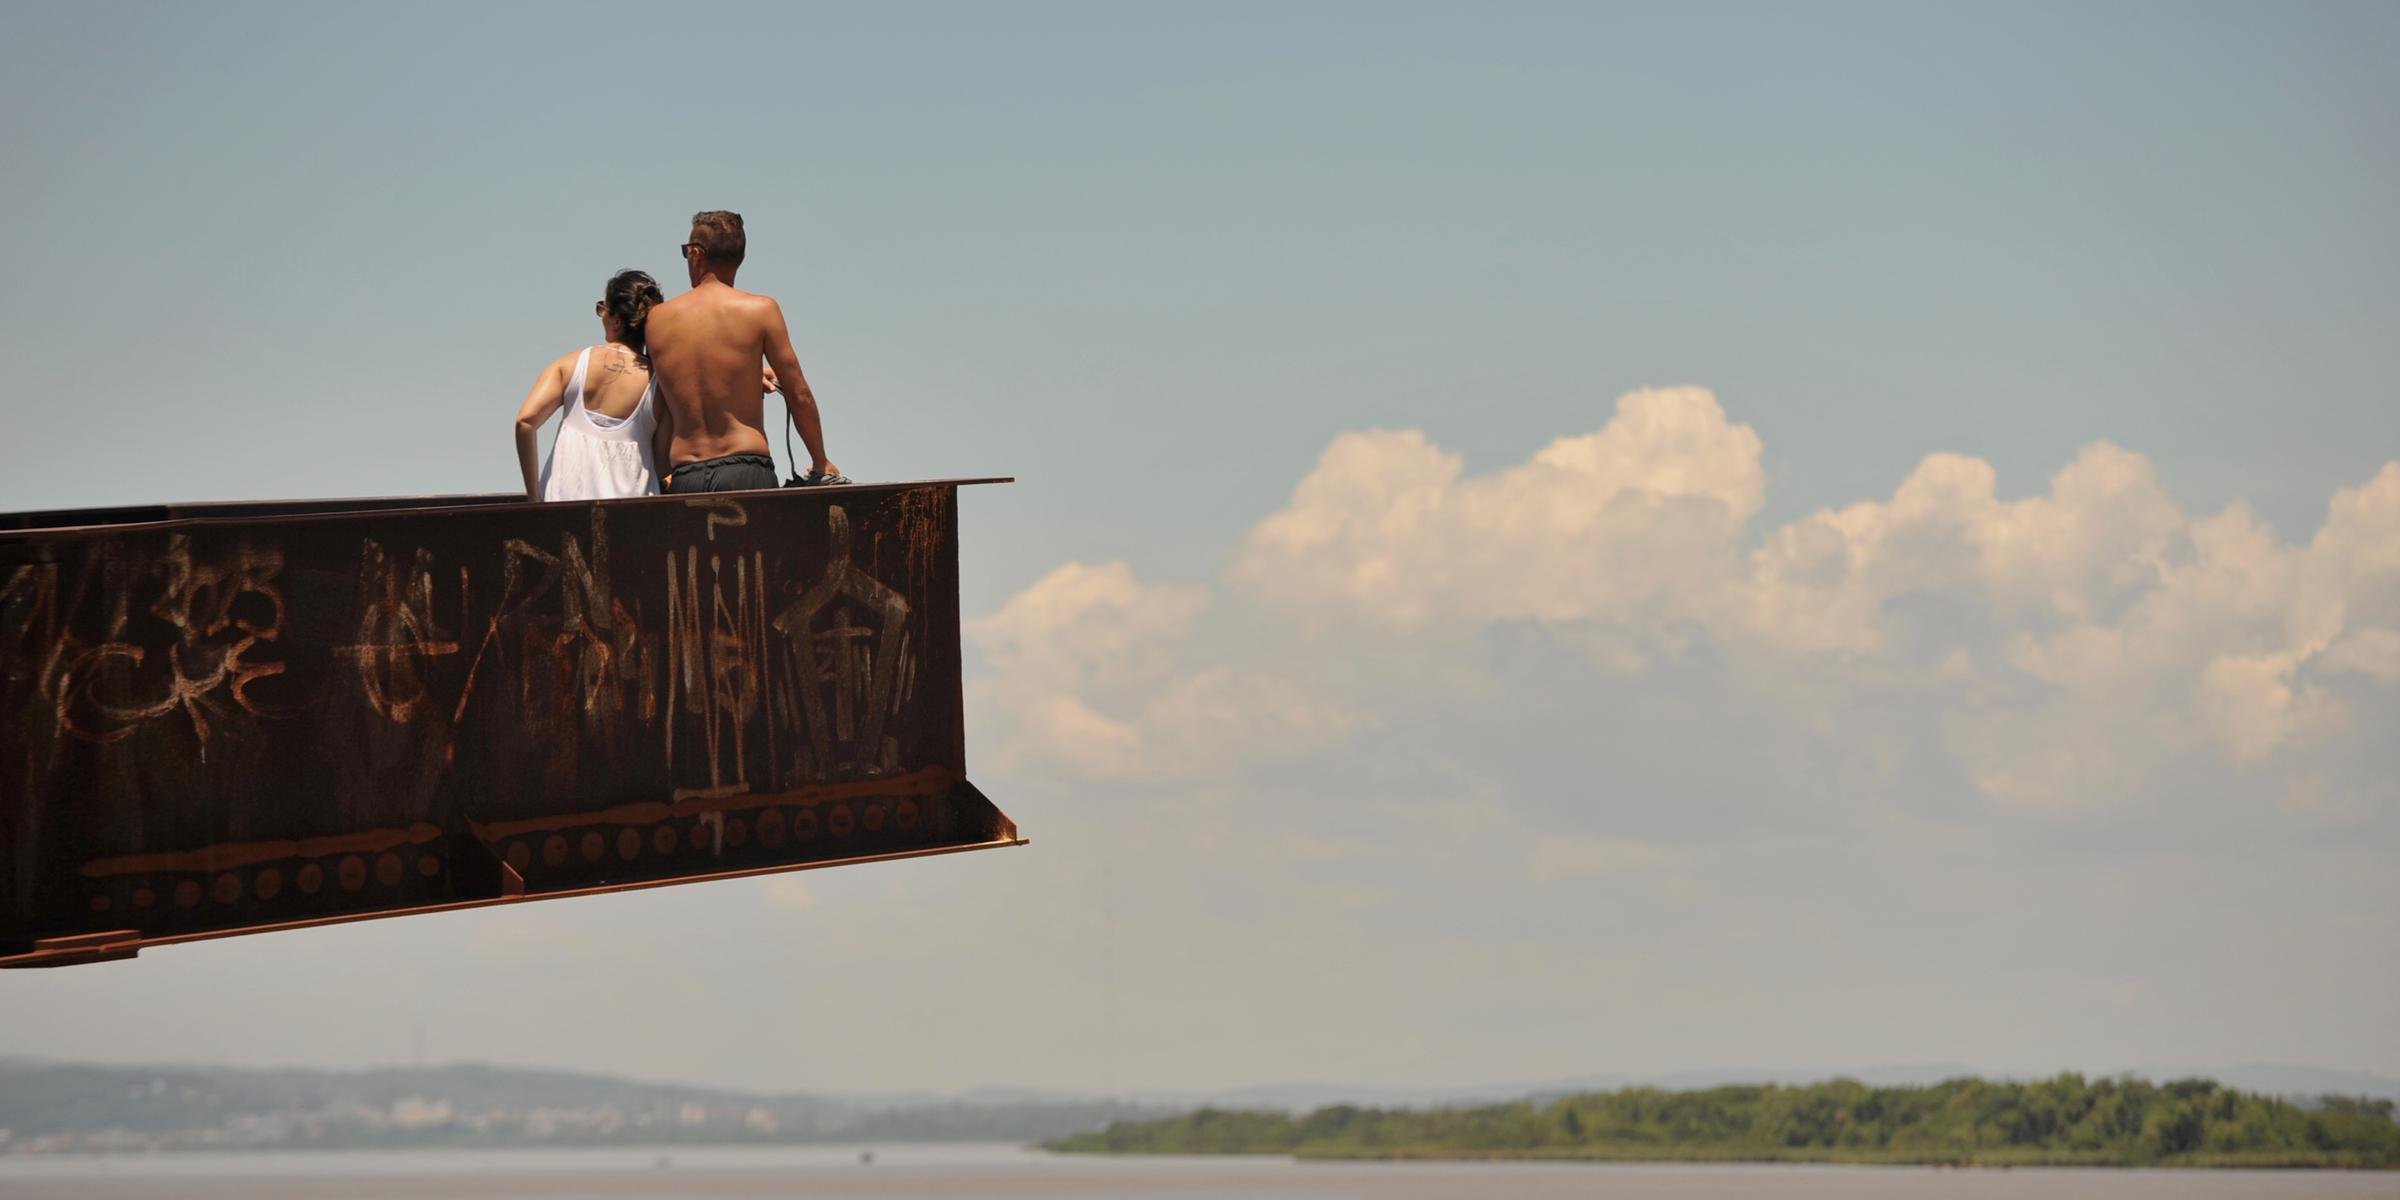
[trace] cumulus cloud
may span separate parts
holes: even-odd
[[[2189,524],[2158,488],[2148,460],[2104,442],[2089,447],[2053,479],[2050,494],[2014,501],[1997,499],[1995,470],[1981,460],[1950,453],[1928,455],[1886,501],[1865,501],[1803,518],[1768,533],[1738,578],[1728,581],[1740,633],[1795,651],[1875,652],[1903,630],[1891,617],[1893,604],[1911,597],[1970,596],[2002,622],[2037,620],[2083,621],[2114,614],[2155,580],[2169,541]]]
[[[1349,434],[1333,442],[1284,507],[1250,532],[1232,576],[1269,605],[1359,617],[1403,630],[1430,622],[1534,621],[1575,628],[1609,666],[1635,667],[1701,638],[1760,674],[1803,674],[1818,687],[1916,691],[1946,712],[1945,746],[1989,797],[2037,805],[2071,804],[2136,785],[2163,761],[2203,749],[2245,767],[2342,730],[2350,710],[2324,679],[2341,673],[2385,684],[2400,680],[2400,462],[2334,498],[2327,524],[2305,548],[2285,545],[2243,505],[2194,517],[2163,491],[2146,457],[2103,441],[2087,447],[2037,495],[2004,500],[1990,464],[1961,454],[1929,454],[1886,499],[1862,501],[1752,533],[1763,490],[1759,439],[1702,389],[1682,388],[1629,393],[1600,431],[1554,441],[1523,463],[1477,477],[1415,430]]]
[[[966,623],[966,633],[993,669],[978,685],[996,720],[1003,766],[1050,767],[1094,778],[1135,779],[1207,772],[1302,749],[1345,732],[1350,722],[1340,709],[1284,677],[1220,664],[1183,667],[1195,625],[1210,603],[1203,588],[1140,582],[1124,562],[1096,564],[1069,562],[1043,576],[990,616]]]
[[[2360,697],[2400,683],[2400,461],[2333,497],[2325,523],[2305,545],[2286,544],[2244,504],[2194,515],[2166,493],[2145,456],[2104,441],[2085,447],[2036,494],[2005,498],[1992,465],[1961,453],[1928,454],[1887,496],[1826,509],[1771,528],[1753,527],[1765,495],[1761,440],[1703,389],[1685,387],[1628,393],[1601,429],[1552,441],[1519,464],[1477,475],[1419,430],[1376,430],[1338,436],[1278,510],[1248,531],[1228,572],[1232,591],[1278,619],[1295,616],[1420,648],[1429,627],[1469,630],[1512,624],[1543,628],[1616,678],[1704,654],[1758,692],[1834,705],[1901,705],[1930,717],[1932,749],[1990,801],[2062,809],[2137,792],[2171,768],[2203,760],[2254,771],[2355,731]],[[1198,649],[1194,626],[1211,601],[1206,589],[1142,584],[1121,564],[1068,564],[972,628],[1008,696],[1018,749],[1093,775],[1191,770],[1218,757],[1298,752],[1353,728],[1301,669]],[[1370,713],[1384,697],[1350,698]]]
[[[1644,622],[1681,616],[1725,570],[1735,537],[1764,500],[1759,438],[1749,427],[1731,423],[1709,392],[1688,388],[1631,393],[1620,401],[1615,419],[1595,433],[1553,441],[1524,464],[1484,476],[1464,477],[1459,457],[1439,449],[1419,430],[1344,434],[1328,448],[1285,507],[1252,530],[1234,570],[1235,579],[1268,600],[1307,606],[1335,606],[1401,630],[1432,620],[1560,619],[1598,617]]]
[[[2389,465],[2368,485],[2336,493],[2327,524],[2305,548],[2285,545],[2242,503],[2205,517],[2187,514],[2164,493],[2144,457],[2102,442],[2086,449],[2051,481],[2049,493],[2013,501],[1995,498],[1989,466],[1948,456],[1929,458],[1887,502],[1869,502],[1795,522],[1770,534],[1737,587],[1747,621],[1737,633],[1792,652],[1902,658],[1944,652],[1981,665],[1972,673],[1998,686],[2039,685],[2006,708],[1958,704],[1951,715],[1960,754],[1994,798],[2054,806],[2135,787],[2164,761],[2210,751],[2235,766],[2252,767],[2343,730],[2351,712],[2326,679],[2345,670],[2375,678],[2390,604],[2396,579],[2388,563],[2400,540],[2400,464]],[[1825,563],[1812,573],[1792,570],[1791,545],[1814,540]],[[1912,607],[1941,614],[1937,627],[1911,619]],[[1928,702],[1954,702],[1959,694],[1944,688]]]
[[[999,672],[1044,689],[1110,687],[1158,676],[1169,666],[1174,647],[1183,641],[1210,601],[1204,588],[1142,584],[1123,561],[1094,565],[1072,562],[1059,566],[1011,599],[998,613],[969,623],[967,632]]]
[[[2329,671],[2358,673],[2385,684],[2400,684],[2400,631],[2370,627],[2353,631],[2331,645],[2321,660]]]

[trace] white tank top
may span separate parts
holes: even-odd
[[[646,387],[634,412],[621,420],[591,412],[584,403],[584,390],[591,349],[587,347],[578,357],[564,396],[564,415],[539,479],[540,496],[546,501],[603,499],[656,494],[660,491],[651,442],[656,428],[655,378]]]

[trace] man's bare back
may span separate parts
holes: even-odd
[[[792,347],[782,309],[773,299],[731,286],[745,246],[738,214],[704,213],[697,216],[685,252],[692,290],[651,308],[647,321],[647,348],[661,403],[661,435],[667,446],[661,468],[678,473],[671,491],[686,491],[683,467],[733,455],[772,455],[763,417],[765,388],[759,363],[767,362],[810,455],[812,477],[839,474],[825,455],[818,409]],[[770,466],[764,484],[745,482],[731,486],[774,486]]]

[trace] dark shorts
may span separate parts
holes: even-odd
[[[774,488],[778,486],[772,458],[763,454],[741,453],[676,465],[672,468],[670,482],[664,491],[668,494],[685,494]]]

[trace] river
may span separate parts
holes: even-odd
[[[275,1200],[443,1200],[598,1197],[620,1200],[703,1200],[720,1197],[808,1197],[814,1200],[1021,1200],[1040,1197],[1215,1200],[1784,1200],[2201,1200],[2228,1197],[2400,1200],[2400,1173],[2083,1170],[2000,1170],[1762,1165],[1410,1163],[1302,1163],[1286,1159],[1054,1156],[1009,1145],[896,1145],[870,1147],[705,1148],[169,1154],[99,1157],[0,1157],[0,1196],[13,1200],[224,1200],[257,1197]]]

